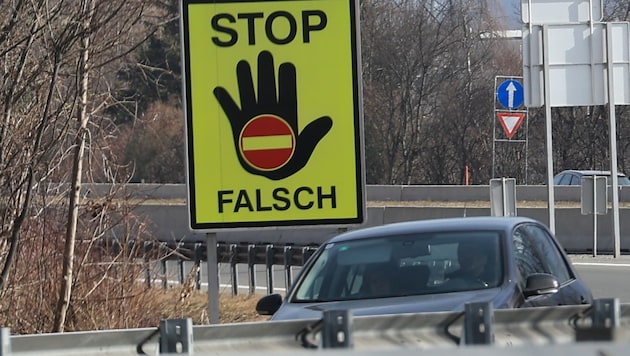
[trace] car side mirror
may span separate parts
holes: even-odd
[[[523,293],[526,298],[533,296],[552,294],[557,293],[559,289],[559,284],[557,280],[553,275],[542,273],[537,273],[528,276],[526,281],[526,285]]]
[[[280,307],[282,303],[282,296],[279,294],[273,294],[262,297],[257,303],[256,306],[256,312],[260,315],[273,315]]]

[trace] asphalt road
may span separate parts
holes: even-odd
[[[591,289],[595,298],[618,298],[621,303],[630,303],[630,256],[624,255],[617,258],[610,256],[600,256],[594,257],[586,255],[570,255],[573,264],[582,278],[584,279]]]

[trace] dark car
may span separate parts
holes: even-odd
[[[608,185],[611,185],[611,171],[591,170],[565,170],[554,176],[554,185],[581,185],[581,178],[585,176],[603,176],[607,178]],[[622,173],[618,173],[618,182],[617,180],[619,186],[626,186],[630,185],[630,179],[626,175]]]
[[[305,265],[285,299],[276,293],[260,299],[256,308],[259,314],[272,316],[271,320],[304,319],[317,319],[324,310],[352,309],[353,315],[366,315],[450,311],[463,311],[467,302],[491,302],[495,309],[524,307],[587,304],[592,302],[592,293],[579,277],[558,242],[542,223],[525,217],[466,217],[397,223],[347,232],[333,238],[321,246]]]

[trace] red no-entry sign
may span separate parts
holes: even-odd
[[[248,122],[242,131],[240,139],[240,148],[244,159],[253,167],[262,170],[272,170],[280,168],[289,161],[294,152],[295,144],[295,137],[292,130],[286,121],[274,115],[261,115]]]

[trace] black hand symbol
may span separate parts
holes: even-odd
[[[258,101],[254,88],[250,65],[247,61],[241,60],[237,65],[237,79],[241,103],[241,109],[224,87],[216,87],[213,92],[231,124],[235,147],[241,165],[250,173],[264,176],[273,180],[283,179],[295,173],[305,166],[317,144],[332,127],[332,121],[330,117],[326,116],[321,117],[308,124],[298,136],[296,73],[295,66],[291,63],[282,63],[279,68],[278,84],[279,88],[279,94],[277,99],[276,92],[275,77],[273,59],[271,53],[263,50],[258,57]],[[292,138],[292,152],[282,164],[268,168],[253,164],[251,160],[246,157],[241,145],[244,130],[248,124],[262,115],[274,117],[276,122],[285,122],[290,129]]]

